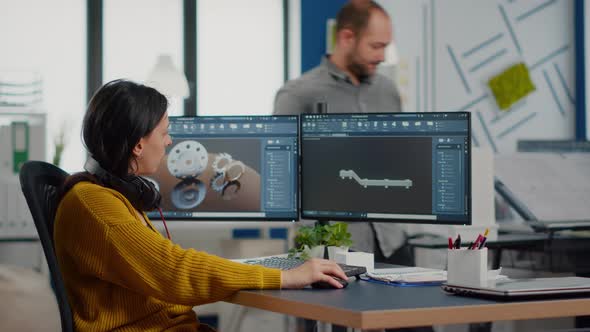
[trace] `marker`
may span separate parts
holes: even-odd
[[[487,239],[487,235],[489,234],[489,229],[486,228],[486,230],[482,239],[478,247],[478,249],[482,249],[484,246]]]
[[[461,239],[460,234],[458,234],[456,239],[454,243],[454,248],[456,249],[460,249],[461,245]]]
[[[487,239],[487,237],[484,237],[479,246],[478,249],[482,249],[484,246]]]
[[[473,245],[470,246],[469,249],[473,250],[479,247],[479,244],[482,239],[483,238],[481,234],[478,234],[478,236],[474,242]]]

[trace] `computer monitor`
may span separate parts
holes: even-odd
[[[438,112],[432,113],[306,114],[301,116],[301,210],[303,219],[358,221],[383,221],[440,224],[471,224],[470,155],[470,114],[466,112]]]
[[[225,116],[223,117],[170,117],[169,133],[172,138],[172,143],[168,148],[157,172],[148,178],[156,184],[162,196],[161,207],[165,218],[183,220],[298,220],[298,116]],[[160,217],[156,210],[148,214],[150,218],[156,219]]]

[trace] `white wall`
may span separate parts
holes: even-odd
[[[125,78],[140,82],[144,82],[152,69],[155,65],[158,55],[163,54],[170,55],[176,68],[183,73],[183,11],[182,0],[104,0],[103,25],[103,83],[116,79]],[[184,111],[183,100],[178,97],[168,96],[170,104],[168,111],[169,115],[182,115]]]
[[[288,79],[294,79],[301,75],[301,0],[290,0],[289,3],[289,75]]]
[[[199,0],[197,4],[197,32],[198,36],[197,63],[198,84],[197,89],[198,115],[263,115],[272,113],[275,92],[283,85],[283,20],[282,1],[268,0],[237,1],[233,0]]]
[[[43,96],[42,111],[47,112],[48,132],[46,141],[47,149],[47,159],[51,160],[54,153],[53,140],[63,126],[67,129],[67,143],[62,159],[62,167],[69,171],[82,169],[84,155],[80,137],[80,127],[85,107],[86,83],[86,2],[77,0],[54,0],[50,1],[28,0],[0,0],[0,70],[15,70],[27,72],[38,72],[43,80]]]
[[[575,113],[573,0],[539,1],[469,0],[380,0],[381,4],[387,9],[392,17],[401,60],[398,70],[401,90],[404,95],[405,111],[465,110],[472,113],[474,141],[474,146],[489,146],[497,153],[507,153],[515,151],[517,139],[569,139],[574,138]],[[514,63],[523,61],[528,65],[536,90],[525,101],[506,112],[500,111],[486,85],[489,79]],[[486,42],[490,41],[474,52],[467,52]],[[458,66],[452,61],[451,52],[455,55]]]

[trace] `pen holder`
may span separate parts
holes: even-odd
[[[464,249],[448,249],[447,270],[447,284],[481,287],[485,287],[487,284],[488,275],[487,277],[487,263],[488,251],[486,247],[481,249],[474,250]]]

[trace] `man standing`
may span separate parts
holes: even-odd
[[[389,16],[382,7],[373,1],[356,4],[352,2],[344,6],[337,15],[336,30],[336,44],[332,54],[323,58],[321,64],[303,75],[299,78],[288,82],[278,91],[275,100],[274,114],[290,114],[313,113],[318,102],[327,104],[328,112],[348,113],[389,112],[400,112],[401,108],[399,93],[391,80],[382,75],[376,73],[378,65],[384,61],[385,49],[392,41],[392,25]]]
[[[300,77],[286,83],[276,94],[274,109],[275,115],[327,112],[335,113],[401,112],[400,94],[390,79],[377,73],[377,66],[384,61],[386,48],[392,40],[392,25],[390,17],[382,7],[373,1],[351,1],[342,8],[337,15],[335,47],[332,54],[324,57],[320,65],[307,72]],[[403,228],[396,224],[374,223],[371,229],[368,223],[349,224],[356,250],[375,252],[377,261],[392,261],[398,263],[410,263],[401,250],[391,255],[403,245],[406,238]]]

